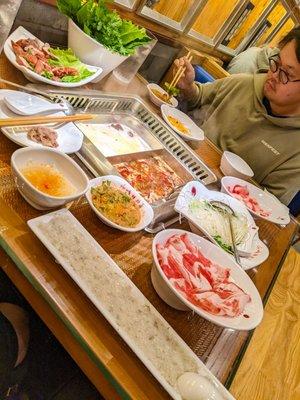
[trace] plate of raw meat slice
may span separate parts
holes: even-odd
[[[6,56],[11,63],[24,74],[26,78],[32,82],[39,81],[48,84],[61,87],[78,87],[94,81],[96,83],[103,70],[99,67],[87,65],[80,62],[72,52],[71,49],[67,50],[54,49],[50,48],[49,44],[42,42],[24,28],[20,26],[9,36],[4,45],[3,49]],[[61,63],[61,53],[64,53],[65,64]],[[53,63],[50,65],[49,60]]]
[[[230,256],[217,246],[204,238],[192,233],[177,229],[171,229],[160,232],[155,236],[152,247],[154,262],[151,273],[152,283],[159,296],[172,307],[182,310],[192,310],[204,318],[220,326],[240,330],[250,330],[254,328],[261,322],[263,315],[263,305],[259,294],[255,286],[249,277]]]

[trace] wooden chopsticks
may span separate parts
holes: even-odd
[[[186,68],[184,66],[180,66],[182,67],[179,67],[171,83],[170,82],[170,86],[176,87],[179,81],[184,73]],[[190,63],[192,60],[193,56],[191,55],[191,51],[189,51],[187,55],[187,59]]]
[[[4,119],[0,119],[0,127],[16,126],[21,125],[29,125],[44,124],[60,122],[67,122],[87,120],[93,119],[96,116],[92,114],[73,114],[75,115],[57,116],[37,116],[9,118]]]

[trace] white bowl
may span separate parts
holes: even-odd
[[[103,78],[129,57],[127,56],[123,56],[116,52],[112,52],[97,41],[89,36],[82,30],[70,19],[68,21],[68,45],[81,60],[86,63],[94,66],[101,67],[103,71],[97,82]]]
[[[174,308],[181,310],[192,310],[204,318],[220,326],[241,330],[249,330],[255,328],[261,321],[263,314],[263,308],[260,296],[255,286],[249,277],[236,263],[234,259],[217,246],[204,238],[192,233],[177,229],[168,229],[160,232],[155,236],[152,246],[152,252],[154,261],[151,272],[152,283],[159,296],[169,305]],[[187,234],[190,241],[201,251],[204,256],[213,262],[229,269],[232,280],[235,283],[251,296],[251,302],[246,305],[243,314],[247,314],[249,318],[245,318],[242,314],[236,317],[220,316],[211,314],[196,306],[188,300],[176,289],[165,275],[160,266],[157,255],[156,245],[165,243],[174,234],[178,235]]]
[[[160,107],[161,105],[165,104],[173,107],[177,107],[178,106],[178,102],[176,98],[175,97],[171,97],[170,99],[171,103],[166,102],[162,100],[158,97],[152,92],[152,89],[158,90],[159,92],[163,94],[167,94],[167,92],[158,85],[154,83],[151,83],[147,85],[147,87],[151,101],[156,105]]]
[[[29,69],[24,66],[19,65],[16,60],[16,56],[14,52],[11,44],[11,40],[16,41],[20,39],[25,38],[35,39],[36,37],[20,25],[8,38],[5,43],[3,49],[5,54],[8,59],[16,68],[20,70],[29,81],[34,82],[38,82],[38,81],[55,86],[68,88],[81,86],[91,82],[96,82],[100,79],[102,79],[102,68],[97,67],[92,65],[85,65],[90,71],[94,72],[94,74],[78,82],[61,82],[52,80],[42,76],[39,74]],[[84,63],[79,54],[72,48],[77,57]]]
[[[233,186],[238,185],[243,186],[247,186],[248,191],[250,196],[258,201],[259,205],[263,210],[269,213],[268,217],[259,213],[254,211],[249,207],[242,200],[238,200],[243,202],[251,214],[255,215],[255,216],[269,221],[277,224],[284,225],[288,224],[290,221],[289,209],[277,199],[274,195],[248,182],[238,178],[234,177],[226,176],[221,179],[221,191],[233,197],[234,198],[233,194],[228,190],[228,186]]]
[[[136,232],[142,230],[148,226],[152,222],[154,215],[153,209],[146,201],[127,181],[122,178],[118,176],[112,175],[108,175],[92,179],[89,183],[89,188],[86,193],[86,197],[91,207],[98,217],[106,224],[120,230],[127,232]],[[103,181],[107,181],[107,180],[112,182],[116,186],[125,191],[136,200],[137,204],[140,206],[141,214],[141,220],[137,226],[132,228],[128,227],[124,227],[117,224],[110,220],[95,207],[92,201],[91,188],[100,185]]]
[[[248,180],[255,175],[253,171],[247,163],[240,157],[234,153],[228,151],[224,151],[223,155],[222,155],[220,168],[222,172],[225,176],[233,176],[241,179]]]
[[[41,210],[46,210],[60,207],[78,198],[84,194],[88,188],[88,178],[79,166],[68,156],[63,153],[53,149],[39,148],[31,148],[29,147],[16,150],[12,155],[11,162],[12,171],[18,190],[25,200],[35,208]],[[49,164],[54,165],[57,170],[61,172],[66,179],[76,188],[76,193],[69,196],[61,197],[50,196],[36,189],[23,175],[21,170],[27,166],[31,160],[34,164]]]

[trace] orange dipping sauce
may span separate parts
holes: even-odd
[[[20,171],[26,179],[38,190],[48,195],[56,197],[64,197],[69,196],[76,193],[76,188],[63,176],[61,172],[56,169],[53,165],[49,164],[30,164]]]

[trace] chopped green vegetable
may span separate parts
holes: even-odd
[[[44,70],[41,74],[42,76],[48,79],[52,79],[53,77],[53,73],[49,71]]]
[[[222,248],[227,252],[231,254],[233,254],[233,251],[232,246],[228,245],[223,242],[221,236],[219,235],[215,235],[217,236],[213,236],[214,240],[218,243],[218,245]]]
[[[61,81],[70,83],[74,82],[78,82],[94,74],[94,72],[88,70],[84,64],[75,56],[74,52],[70,49],[59,49],[49,48],[49,52],[55,56],[55,59],[49,59],[49,63],[51,66],[64,67],[68,67],[77,68],[78,74],[74,76],[72,75],[67,75],[61,78]]]
[[[129,21],[121,18],[115,10],[109,10],[106,5],[106,0],[57,0],[57,5],[60,11],[69,17],[87,34],[96,40],[111,51],[125,56],[134,54],[136,48],[152,40],[147,35],[145,28],[141,28]]]
[[[165,82],[165,84],[164,85],[166,90],[168,94],[172,96],[176,96],[179,95],[180,91],[180,89],[176,87],[170,85],[169,83]]]

